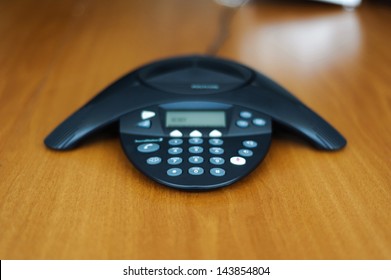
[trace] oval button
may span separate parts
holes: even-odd
[[[193,154],[199,154],[203,152],[203,148],[199,146],[193,146],[189,148],[189,152]]]
[[[220,155],[224,153],[224,149],[217,147],[213,147],[209,149],[209,152],[214,155]]]
[[[247,140],[242,142],[243,146],[245,146],[247,148],[256,148],[258,145],[259,144],[255,141],[251,140]]]
[[[151,157],[147,159],[147,164],[152,165],[156,165],[161,163],[162,159],[159,157]]]
[[[216,165],[222,165],[226,162],[225,161],[223,158],[219,157],[213,157],[211,158],[210,159],[210,163]]]
[[[178,176],[182,174],[182,169],[178,168],[172,168],[167,170],[167,175],[173,177]]]
[[[220,177],[225,175],[225,170],[221,168],[213,168],[210,170],[210,174],[214,176]]]
[[[170,165],[178,165],[182,163],[182,158],[178,157],[172,157],[168,159],[167,162]]]
[[[249,157],[253,156],[253,151],[252,151],[248,149],[240,149],[238,152],[240,156],[245,157]]]
[[[199,156],[193,156],[189,158],[189,162],[193,164],[198,164],[203,163],[204,160],[203,157]]]
[[[168,151],[169,154],[173,155],[177,155],[182,153],[183,151],[183,149],[179,147],[172,147],[174,148],[170,148]]]
[[[237,165],[240,166],[245,164],[246,162],[246,161],[243,157],[235,156],[233,157],[231,157],[230,160],[231,164]]]
[[[151,153],[156,151],[159,150],[160,147],[159,144],[153,143],[144,143],[146,144],[142,144],[137,147],[137,150],[142,153]]]
[[[265,120],[261,118],[254,118],[256,119],[252,119],[254,120],[252,121],[254,125],[259,126],[265,126],[266,124],[266,120]]]
[[[204,173],[204,169],[200,167],[194,167],[190,168],[188,172],[190,173],[188,174],[195,175],[202,175]]]

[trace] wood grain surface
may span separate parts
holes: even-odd
[[[269,153],[264,161],[253,173],[230,187],[204,193],[176,191],[157,184],[138,172],[128,161],[122,151],[117,134],[109,132],[94,136],[72,151],[57,152],[46,149],[42,140],[58,124],[103,88],[132,69],[160,58],[205,52],[211,45],[219,30],[218,24],[223,8],[212,1],[151,0],[145,1],[93,0],[21,0],[9,1],[1,0],[0,8],[0,259],[391,259],[391,144],[391,5],[368,1],[355,11],[348,12],[337,6],[305,1],[253,2],[239,9],[229,22],[230,34],[218,55],[249,65],[280,83],[336,127],[348,140],[348,146],[340,152],[322,152],[296,137],[284,132],[276,133]]]

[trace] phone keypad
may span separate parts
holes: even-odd
[[[181,138],[171,138],[167,139],[168,146],[167,151],[167,161],[166,176],[173,177],[182,176],[186,174],[193,176],[210,175],[214,177],[223,177],[227,175],[228,163],[232,166],[241,166],[246,164],[246,158],[251,158],[254,154],[253,149],[257,147],[258,143],[253,140],[246,140],[240,141],[242,145],[238,147],[236,155],[225,155],[224,140],[220,138],[211,138],[205,139],[198,137],[191,137],[186,141]],[[138,146],[137,149],[140,153],[152,153],[157,151],[161,154],[160,144],[155,143],[146,143]],[[152,156],[146,159],[146,163],[151,166],[160,165],[163,161],[161,157],[157,156]]]

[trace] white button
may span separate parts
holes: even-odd
[[[152,111],[147,111],[145,110],[141,112],[141,118],[144,120],[149,119],[155,116],[156,114],[156,113]]]
[[[217,130],[213,130],[209,133],[209,137],[221,137],[222,135],[223,134],[219,131]]]
[[[243,165],[247,162],[246,161],[243,157],[235,156],[230,158],[230,162],[235,165]]]
[[[171,137],[182,137],[183,136],[182,132],[181,132],[178,130],[173,130],[175,131],[171,131],[170,134]]]
[[[202,137],[202,133],[201,132],[197,130],[193,130],[189,135],[191,137]]]

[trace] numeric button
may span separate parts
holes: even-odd
[[[189,152],[193,154],[199,154],[203,152],[203,148],[199,146],[193,146],[189,148]]]
[[[182,139],[174,138],[175,139],[170,139],[169,141],[169,145],[175,146],[180,145],[184,142],[183,141]]]
[[[225,161],[223,158],[219,157],[211,157],[213,158],[209,158],[211,159],[209,160],[211,164],[218,165],[222,165],[226,162]]]
[[[172,147],[174,148],[170,148],[168,151],[169,154],[173,155],[177,155],[182,153],[183,151],[183,149],[179,147]]]
[[[203,163],[204,160],[203,157],[199,156],[193,156],[189,158],[189,162],[193,164],[198,164]]]
[[[209,139],[209,144],[215,146],[221,146],[223,144],[223,140],[222,139],[212,138],[213,139]]]
[[[178,165],[182,163],[182,158],[178,157],[172,157],[168,159],[167,162],[168,164],[173,165]]]
[[[188,171],[190,175],[202,175],[204,173],[204,169],[200,167],[191,167]]]
[[[182,174],[182,169],[178,168],[172,168],[167,170],[167,175],[173,177],[178,176]]]
[[[189,143],[193,145],[199,145],[203,143],[203,139],[202,138],[198,138],[199,137],[195,138],[191,138],[189,139]]]
[[[213,147],[209,149],[209,152],[214,155],[222,155],[224,153],[224,149],[222,148],[217,147]]]
[[[214,176],[220,177],[225,175],[225,170],[221,168],[213,168],[210,170],[210,174]]]

